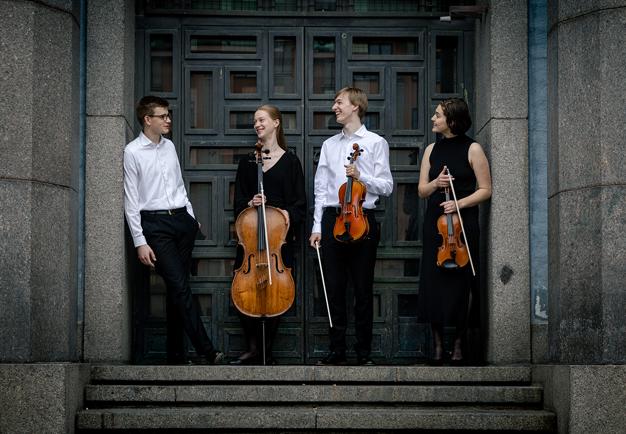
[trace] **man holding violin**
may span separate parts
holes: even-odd
[[[358,365],[374,365],[370,357],[373,325],[373,285],[376,251],[380,236],[374,213],[379,196],[389,196],[394,188],[389,162],[389,147],[385,139],[367,129],[362,123],[368,104],[367,95],[360,89],[346,86],[336,94],[332,109],[343,128],[340,133],[326,140],[323,144],[315,177],[314,190],[315,198],[314,219],[310,242],[311,247],[321,246],[323,271],[325,276],[332,325],[329,329],[330,353],[317,364],[328,365],[346,365],[346,345],[345,338],[347,326],[346,301],[346,290],[349,274],[354,287],[356,344],[355,349]],[[337,221],[346,217],[346,221],[362,212],[368,228],[364,235],[350,236],[350,222],[344,224],[346,233],[339,236],[333,236]],[[366,191],[364,201],[340,196],[340,190],[349,192],[353,189],[341,189],[347,176],[361,183]]]

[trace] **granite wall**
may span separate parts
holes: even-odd
[[[593,2],[551,1],[549,7],[548,79],[549,83],[549,181],[550,269],[549,336],[551,361],[565,364],[587,364],[626,363],[626,234],[623,229],[626,218],[626,175],[625,171],[626,119],[626,56],[623,51],[626,44],[626,0]]]
[[[77,359],[77,314],[76,301],[77,281],[76,270],[78,119],[79,32],[76,3],[71,1],[0,1],[0,56],[3,60],[0,66],[0,155],[0,237],[2,248],[0,261],[0,362],[71,361]]]
[[[530,361],[529,226],[528,187],[528,143],[527,14],[526,3],[512,0],[495,0],[485,3],[489,10],[476,23],[476,106],[475,123],[476,139],[483,145],[490,163],[493,189],[490,205],[480,210],[485,214],[482,219],[487,226],[483,232],[483,242],[487,256],[483,277],[486,281],[487,362],[495,364],[522,363]]]
[[[85,305],[85,332],[84,355],[86,361],[129,362],[131,352],[131,292],[129,288],[126,263],[128,255],[135,255],[134,251],[127,252],[124,232],[125,224],[123,209],[123,151],[125,144],[133,139],[132,127],[134,120],[134,64],[135,28],[134,1],[112,0],[106,2],[92,1],[88,3],[87,62],[87,144],[86,167],[87,173],[86,188]]]

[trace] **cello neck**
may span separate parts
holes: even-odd
[[[265,250],[266,246],[265,219],[264,210],[264,206],[257,206],[257,251],[261,251]],[[260,144],[257,144],[257,191],[262,195],[264,195],[263,182],[263,158],[261,149]]]

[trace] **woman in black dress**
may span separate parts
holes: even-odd
[[[432,118],[432,130],[441,138],[426,148],[422,159],[418,191],[419,196],[427,199],[427,208],[425,213],[423,229],[423,251],[418,300],[418,317],[421,322],[430,322],[434,343],[434,356],[431,363],[438,365],[443,362],[443,327],[455,327],[456,331],[451,357],[451,364],[461,364],[463,360],[462,346],[469,315],[470,293],[473,312],[477,308],[476,304],[478,293],[478,249],[479,235],[478,204],[491,197],[491,177],[487,159],[481,146],[464,133],[472,126],[468,108],[464,100],[455,98],[440,102]],[[457,212],[451,190],[450,200],[446,200],[444,190],[450,186],[449,168],[476,273],[474,277],[469,263],[456,271],[447,270],[436,266],[437,251],[443,240],[437,229],[437,219],[443,214]]]
[[[254,116],[254,127],[259,141],[263,146],[264,154],[263,173],[263,183],[267,206],[272,206],[280,209],[289,223],[289,230],[281,253],[284,264],[293,270],[293,243],[298,226],[304,221],[306,214],[306,198],[302,166],[297,156],[288,151],[282,125],[282,115],[279,109],[270,105],[263,105],[258,108]],[[257,167],[254,152],[240,160],[236,176],[234,205],[235,219],[245,208],[262,206],[263,197],[258,192]],[[230,364],[257,364],[261,362],[262,354],[262,339],[261,320],[240,314],[240,316],[247,344],[247,350]],[[278,327],[278,317],[266,319],[266,362],[273,363],[271,352],[272,343]],[[239,248],[235,262],[235,269],[239,268],[243,260],[242,248]]]

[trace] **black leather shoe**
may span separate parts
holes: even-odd
[[[346,365],[346,358],[345,353],[341,353],[332,351],[324,358],[318,361],[316,365]]]
[[[255,365],[260,363],[258,355],[255,353],[248,352],[239,356],[239,358],[230,361],[229,364],[232,365]]]
[[[357,365],[366,366],[375,366],[375,362],[368,356],[357,356]]]
[[[224,364],[225,362],[225,354],[220,351],[214,351],[210,353],[209,353],[206,358],[208,364],[217,365]]]

